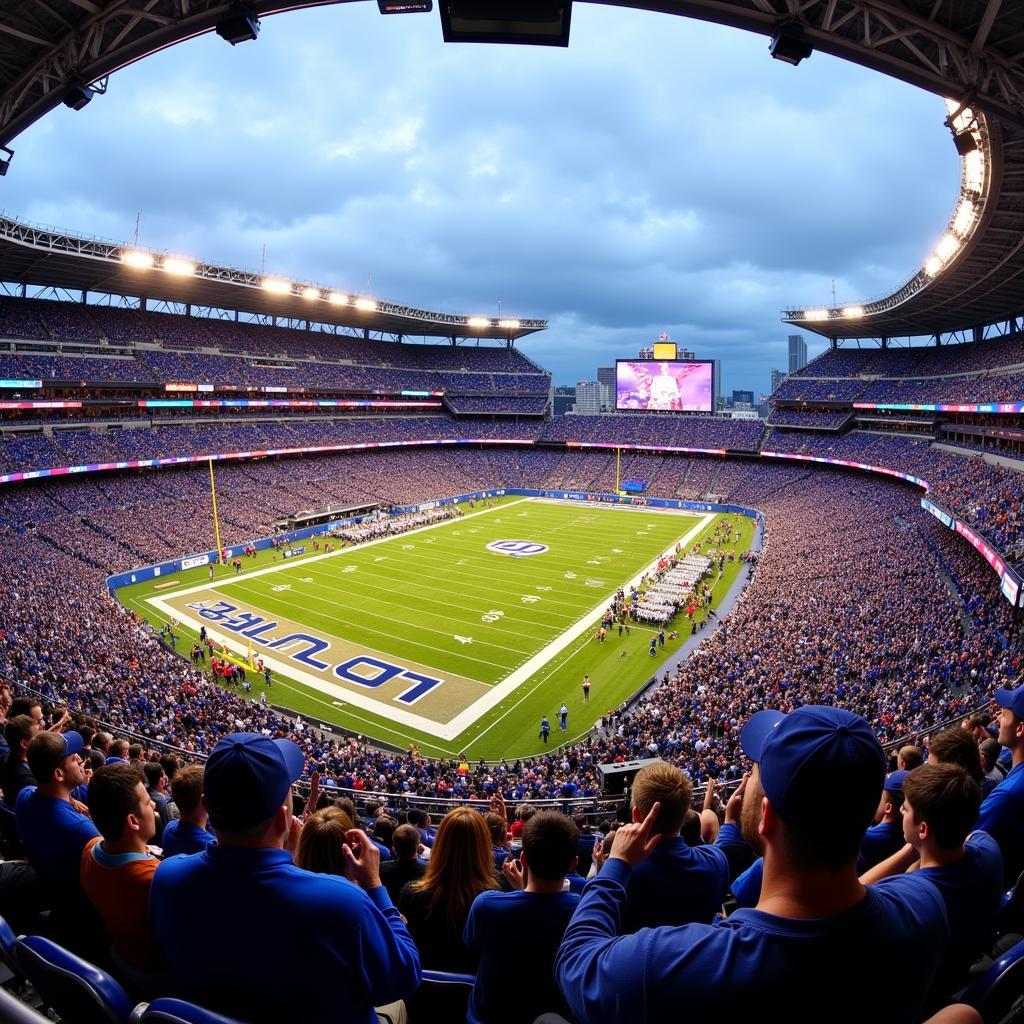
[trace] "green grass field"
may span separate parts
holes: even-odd
[[[637,624],[621,639],[614,629],[604,645],[593,640],[597,620],[617,588],[635,579],[661,555],[683,540],[687,551],[713,531],[717,517],[659,512],[616,506],[562,504],[506,498],[487,510],[464,508],[464,517],[392,538],[317,556],[307,542],[305,556],[275,562],[269,551],[244,561],[245,571],[237,577],[231,567],[218,567],[212,582],[205,567],[119,590],[119,599],[155,624],[177,617],[178,651],[188,651],[203,620],[213,637],[243,654],[249,642],[238,630],[254,632],[253,648],[275,671],[270,699],[275,703],[403,747],[413,743],[432,756],[519,757],[545,749],[537,735],[542,714],[552,721],[549,749],[585,734],[599,717],[637,689],[687,638],[667,642],[654,659],[646,651],[653,631]],[[493,553],[486,546],[500,540],[522,540],[547,549],[523,558]],[[728,564],[715,590],[718,601],[741,568],[739,563]],[[749,547],[753,523],[734,515],[741,528],[737,553]],[[585,672],[592,678],[591,701],[584,706],[580,683]],[[567,732],[558,729],[558,708],[564,699],[569,709]],[[265,687],[253,674],[253,698]]]

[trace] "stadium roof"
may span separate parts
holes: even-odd
[[[811,320],[792,309],[783,318],[830,337],[891,337],[963,330],[1010,318],[1024,310],[1024,235],[1024,156],[1018,152],[1024,139],[1024,4],[1017,0],[678,0],[596,0],[616,5],[692,17],[771,35],[797,30],[810,46],[904,80],[981,112],[990,163],[983,197],[985,210],[954,258],[926,280],[916,277],[892,296],[871,305],[871,315],[858,320],[840,315]],[[74,93],[83,100],[113,72],[156,51],[214,28],[239,7],[235,0],[5,0],[0,11],[0,146],[7,146],[24,129]],[[259,17],[289,10],[357,0],[248,0],[247,6]],[[449,334],[431,313],[413,330],[400,311],[393,322],[373,324],[373,329],[407,333]],[[216,282],[206,279],[174,285],[181,290],[216,291]],[[280,310],[276,296],[272,313],[308,318],[308,308],[297,295],[293,313]],[[3,242],[4,259],[32,261],[30,255]],[[56,278],[60,263],[48,257],[40,263]],[[233,308],[231,302],[212,297],[193,301]],[[69,261],[67,271],[87,274],[83,261]],[[0,173],[6,170],[5,154],[0,150]]]
[[[78,237],[25,224],[0,216],[0,281],[76,291],[113,294],[330,324],[343,328],[390,335],[434,337],[487,338],[509,341],[548,328],[545,320],[481,317],[424,310],[367,297],[344,294],[317,286],[209,264],[195,263],[117,243]]]

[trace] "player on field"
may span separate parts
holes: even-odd
[[[590,694],[591,682],[588,674],[583,676],[582,687],[584,703],[588,703],[590,698]]]
[[[560,720],[560,727],[563,732],[567,731],[567,724],[568,710],[567,705],[563,702],[560,708],[559,714]]]

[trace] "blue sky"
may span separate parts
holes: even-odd
[[[173,48],[113,75],[108,93],[77,114],[61,107],[15,140],[16,158],[0,186],[2,207],[25,219],[114,240],[129,240],[141,211],[140,244],[218,263],[258,269],[265,244],[267,271],[402,303],[472,314],[539,316],[552,328],[522,345],[563,384],[593,377],[597,366],[634,353],[664,331],[702,357],[722,359],[724,387],[768,391],[771,366],[786,367],[786,327],[778,319],[782,306],[830,304],[833,279],[840,304],[886,295],[917,271],[942,233],[958,195],[958,165],[938,97],[819,53],[795,68],[770,59],[764,37],[675,17],[581,3],[575,5],[569,49],[443,44],[437,13],[383,18],[365,1],[265,18],[259,40],[232,48],[212,34]]]

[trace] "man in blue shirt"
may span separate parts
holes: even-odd
[[[304,758],[298,746],[287,740],[271,740],[255,733],[237,733],[222,738],[207,761],[204,778],[204,799],[218,843],[197,855],[163,861],[152,884],[151,913],[156,936],[179,982],[196,1001],[250,1022],[305,1020],[333,1024],[375,1024],[374,1006],[399,1001],[419,987],[420,969],[417,947],[379,879],[379,851],[363,830],[349,830],[343,850],[349,878],[311,873],[294,866],[291,853],[301,828],[292,815],[292,785],[303,773]],[[288,985],[285,979],[302,977],[302,984]]]
[[[71,792],[85,780],[84,767],[79,753],[85,744],[77,732],[60,733],[40,732],[28,745],[28,764],[39,785],[27,787],[19,794],[16,806],[16,828],[29,860],[45,880],[68,894],[80,893],[80,868],[82,853],[88,841],[101,835],[92,821],[71,804]]]
[[[861,869],[867,869],[884,860],[904,846],[903,820],[902,813],[904,781],[909,773],[905,770],[897,770],[887,775],[877,814],[879,821],[867,829],[861,847]]]
[[[181,816],[170,821],[164,828],[161,841],[164,857],[202,852],[206,847],[216,842],[215,838],[207,829],[209,815],[202,802],[203,788],[203,767],[199,765],[190,765],[176,772],[171,784],[172,796]]]
[[[521,1024],[549,1011],[563,1014],[568,1011],[552,977],[552,959],[580,896],[565,890],[565,876],[577,863],[578,830],[569,818],[554,811],[535,814],[523,828],[523,844],[518,867],[513,859],[506,860],[503,873],[514,892],[489,891],[480,894],[472,904],[464,930],[464,943],[480,953],[480,963],[468,1010],[469,1024]]]
[[[720,908],[729,886],[729,861],[723,849],[713,845],[687,846],[680,833],[692,800],[692,784],[680,769],[668,763],[647,765],[636,774],[631,794],[633,822],[643,822],[656,802],[660,807],[651,832],[661,838],[649,857],[637,866],[629,877],[622,929],[623,934],[658,925],[680,925],[695,921],[710,923]]]
[[[53,937],[79,954],[93,959],[106,957],[108,945],[102,923],[83,893],[80,880],[82,854],[88,842],[101,835],[92,820],[73,805],[71,794],[86,779],[80,752],[85,744],[78,732],[59,733],[47,731],[34,736],[27,749],[28,765],[40,785],[24,788],[19,795],[15,809],[17,831],[29,861],[42,878],[44,888],[51,900],[51,926]]]
[[[971,831],[981,803],[981,789],[962,767],[950,764],[926,765],[913,770],[905,780],[902,822],[906,845],[898,852],[860,877],[865,885],[907,870],[919,860],[919,870],[907,876],[933,884],[944,898],[951,935],[951,943],[936,975],[932,1004],[936,1008],[947,1003],[950,995],[965,984],[967,970],[990,940],[1002,899],[1002,859],[997,843],[984,831]]]
[[[1024,869],[1024,685],[1014,690],[1001,688],[996,691],[995,700],[999,707],[998,724],[998,740],[1002,747],[1010,752],[1012,766],[1005,779],[996,786],[982,803],[975,827],[988,833],[996,840],[1002,852],[1005,884],[1010,887]]]
[[[739,910],[724,922],[649,929],[620,936],[619,922],[633,869],[650,855],[661,839],[652,830],[660,807],[656,803],[643,821],[619,828],[611,855],[598,877],[589,882],[557,954],[556,975],[579,1024],[664,1021],[684,1015],[692,1021],[736,1021],[761,1018],[767,1010],[786,1022],[916,1022],[949,934],[943,901],[934,886],[900,876],[867,888],[857,880],[856,863],[861,839],[876,810],[885,775],[885,759],[879,743],[861,716],[837,708],[808,706],[786,715],[775,711],[759,711],[744,725],[739,742],[755,767],[743,786],[741,825],[744,838],[764,854],[764,881],[757,909]],[[899,963],[900,981],[879,1001],[875,982],[889,973]]]

